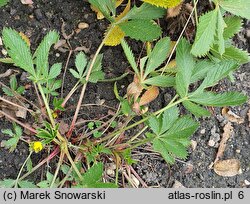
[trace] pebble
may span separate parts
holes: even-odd
[[[206,129],[205,128],[201,130],[200,133],[201,134],[205,134],[206,133]]]
[[[89,24],[88,24],[84,22],[80,22],[78,25],[79,30],[80,29],[84,29],[89,28]]]
[[[5,49],[1,49],[3,50],[1,51],[4,56],[8,55],[7,54],[7,51]]]
[[[250,181],[246,180],[244,180],[245,185],[248,186],[250,185]]]
[[[3,44],[1,36],[0,39],[0,46],[4,45]]]
[[[241,151],[242,150],[238,149],[237,148],[236,153],[240,153]]]

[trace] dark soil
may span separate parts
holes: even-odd
[[[250,147],[249,124],[247,113],[250,107],[249,103],[239,107],[235,107],[231,110],[244,119],[244,123],[240,124],[233,123],[234,131],[232,138],[228,141],[226,150],[224,154],[224,159],[236,158],[241,161],[242,174],[232,177],[222,177],[217,175],[213,170],[208,168],[215,158],[217,152],[217,148],[208,146],[208,141],[213,134],[222,134],[224,125],[227,121],[222,117],[220,109],[215,109],[212,117],[200,120],[201,126],[191,139],[197,142],[197,146],[195,150],[189,149],[190,154],[186,161],[177,161],[176,164],[170,167],[157,155],[148,153],[140,150],[135,159],[139,160],[138,164],[134,166],[135,169],[148,186],[172,187],[176,179],[186,187],[243,187],[245,179],[250,181]],[[59,0],[55,1],[45,0],[37,0],[32,6],[22,5],[20,0],[12,0],[7,6],[0,9],[0,31],[5,26],[21,31],[29,37],[32,45],[32,49],[35,49],[42,38],[49,30],[56,30],[61,33],[62,18],[66,25],[66,32],[69,34],[77,28],[78,23],[83,22],[89,24],[89,28],[83,30],[74,36],[70,41],[73,48],[84,46],[89,50],[86,54],[91,57],[98,47],[102,40],[105,31],[108,24],[105,20],[97,21],[95,13],[90,9],[89,4],[82,0]],[[9,178],[16,178],[18,172],[28,154],[28,148],[26,144],[21,142],[12,154],[3,148],[0,149],[0,179]],[[128,66],[120,46],[115,47],[106,47],[101,51],[104,53],[103,68],[107,78],[110,78],[122,75],[126,70]],[[113,93],[113,83],[99,83],[97,84],[89,84],[84,103],[97,103],[104,98],[106,105],[116,108],[117,102]],[[233,90],[244,91],[249,97],[250,93],[250,64],[245,64],[238,72],[234,74],[236,79],[234,83],[226,79],[216,88],[221,91]],[[239,35],[235,37],[235,45],[246,50],[250,50],[250,38],[247,34],[250,28],[250,22],[245,22],[245,27]],[[84,108],[81,113],[83,118],[90,119],[101,118],[107,114],[108,108],[102,107]],[[161,95],[151,105],[151,109],[158,109],[171,99],[172,93],[169,89],[161,90]],[[68,52],[64,53],[57,51],[53,51],[50,58],[52,62],[66,62]],[[66,76],[64,93],[68,93],[74,85],[75,80],[68,74]],[[124,94],[131,78],[130,76],[118,82],[119,90]],[[131,45],[134,52],[139,55],[142,48],[142,43],[132,43]],[[11,127],[11,123],[0,117],[0,130]],[[0,64],[0,73],[4,73],[8,68],[17,69],[9,65]],[[210,9],[208,2],[199,6],[199,12]],[[79,90],[70,101],[70,105],[76,105],[78,98]],[[72,113],[68,110],[66,114],[62,116],[66,119],[71,119]],[[45,157],[41,154],[39,154],[33,159],[38,161]],[[26,95],[37,104],[35,95]],[[73,67],[74,54],[67,67]],[[0,131],[0,141],[7,139]],[[7,85],[8,81],[6,78],[2,78],[1,81]],[[36,179],[42,174],[37,172],[34,179]],[[167,23],[163,23],[164,29],[167,30]],[[190,165],[194,168],[190,171]],[[30,93],[35,93],[32,89]]]

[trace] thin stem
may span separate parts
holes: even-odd
[[[194,11],[195,15],[196,27],[198,26],[198,19],[197,6],[198,0],[193,0],[194,8],[195,10]]]
[[[186,100],[187,100],[186,96],[185,98],[180,99],[177,101],[171,104],[170,104],[163,108],[157,111],[142,119],[128,126],[121,130],[116,131],[99,140],[99,141],[96,142],[101,143],[113,137],[118,134],[119,134],[124,131],[128,130],[146,121],[151,117],[153,116],[151,115],[155,115],[156,116],[160,114],[166,110]]]
[[[22,180],[28,176],[39,168],[44,164],[49,161],[56,156],[59,152],[59,146],[57,146],[53,152],[45,159],[41,161],[41,162],[34,167],[33,168],[30,172],[28,172],[22,176],[19,180],[19,181]]]
[[[81,174],[75,164],[75,163],[72,158],[68,151],[65,151],[65,153],[71,164],[74,170],[80,179],[81,181],[83,178]]]
[[[75,85],[70,91],[68,94],[65,98],[61,106],[64,107],[65,107],[65,106],[67,102],[77,89],[78,89],[80,81],[78,81]]]
[[[20,170],[16,179],[14,188],[17,188],[19,179],[23,170],[23,169],[27,162],[30,158],[33,152],[31,150],[30,153],[24,162]]]
[[[63,77],[62,81],[61,94],[61,98],[63,98],[63,92],[65,79],[66,73],[70,58],[73,52],[73,50],[70,50],[68,55],[66,63],[64,69]]]
[[[54,119],[52,115],[52,113],[47,100],[42,88],[41,84],[39,83],[38,82],[38,86],[39,92],[40,92],[45,106],[49,117],[51,123],[53,127],[55,127],[55,123]]]
[[[65,155],[63,151],[61,151],[59,160],[57,166],[53,179],[51,183],[50,188],[53,188],[55,182],[58,174],[63,161],[64,155]]]
[[[130,72],[127,72],[121,75],[121,76],[109,79],[98,80],[98,82],[111,82],[118,81],[126,77],[129,73]]]
[[[67,134],[67,137],[70,138],[72,134],[73,130],[75,126],[76,121],[79,113],[84,96],[88,82],[90,75],[97,58],[99,53],[100,53],[101,50],[104,45],[104,39],[98,48],[94,56],[87,73],[86,78],[86,82],[83,86],[78,103],[76,109],[73,119],[71,123],[71,125]]]
[[[186,23],[178,39],[171,52],[169,56],[168,60],[166,64],[163,68],[161,74],[162,75],[163,75],[169,63],[170,62],[173,55],[176,49],[178,44],[182,37],[187,27],[189,22],[191,19],[196,7],[199,0],[197,0],[195,3],[194,7],[191,13],[190,12],[189,18],[188,18]]]

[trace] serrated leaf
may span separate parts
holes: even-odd
[[[154,48],[150,54],[148,55],[148,59],[146,68],[144,74],[144,78],[157,68],[166,60],[168,52],[169,52],[170,46],[170,39],[169,37],[165,37],[163,38],[157,42]]]
[[[204,56],[210,49],[210,48],[214,42],[216,30],[217,13],[216,9],[205,14],[200,17],[196,35],[194,44],[193,44],[191,52],[194,55],[200,57],[200,56]]]
[[[16,148],[17,145],[19,141],[19,138],[18,137],[14,137],[9,139],[8,140],[3,142],[3,146],[8,149],[9,149],[10,152],[13,152]]]
[[[153,116],[148,119],[148,124],[149,126],[156,135],[160,135],[161,130],[162,126],[162,121],[158,118],[155,116]]]
[[[12,188],[15,184],[15,180],[11,179],[5,179],[1,181],[0,182],[0,188]]]
[[[17,80],[15,75],[14,75],[10,77],[10,86],[13,91],[15,91],[17,88]]]
[[[185,105],[183,106],[194,115],[197,117],[208,116],[210,116],[211,115],[209,111],[198,105],[189,101],[185,101],[181,104]]]
[[[127,14],[123,19],[123,20],[134,19],[138,19],[151,20],[160,18],[164,16],[166,12],[165,9],[161,8],[158,7],[147,3],[144,3],[139,7],[134,6]]]
[[[37,186],[32,182],[25,180],[20,180],[22,181],[18,181],[18,185],[22,188],[37,188]]]
[[[175,106],[173,107],[172,107],[163,112],[162,117],[162,127],[160,133],[161,134],[165,133],[166,131],[170,129],[171,126],[175,123],[179,116],[179,109]]]
[[[188,92],[188,88],[190,83],[193,70],[195,65],[194,60],[191,54],[190,53],[191,47],[189,43],[184,39],[182,39],[179,43],[177,47],[176,56],[177,68],[178,70],[176,76],[176,89],[178,93],[181,97],[185,97],[186,96]]]
[[[219,0],[219,4],[222,8],[231,13],[237,16],[240,16],[244,18],[250,19],[250,14],[249,10],[250,6],[250,1],[248,0]]]
[[[200,91],[205,89],[206,88],[213,86],[219,82],[219,80],[220,80],[226,77],[231,72],[237,69],[238,68],[238,64],[234,61],[222,61],[222,62],[215,65],[215,67],[208,72],[206,77],[203,82],[200,86],[195,92],[200,92]]]
[[[38,187],[41,188],[49,188],[50,187],[50,183],[46,180],[44,181],[42,181],[37,184]]]
[[[50,31],[43,39],[41,43],[40,43],[33,56],[36,66],[36,72],[38,76],[38,77],[43,76],[45,76],[45,79],[48,74],[48,67],[49,67],[48,63],[48,59],[49,51],[52,45],[56,43],[59,39],[59,34],[55,31]]]
[[[173,139],[173,138],[177,139],[178,138],[187,138],[191,136],[196,130],[198,128],[199,124],[190,117],[188,116],[184,116],[180,118],[172,125],[172,127],[162,136],[165,138]]]
[[[152,77],[143,81],[143,84],[145,84],[161,87],[171,87],[175,85],[175,78],[171,76],[155,76],[157,77]]]
[[[100,80],[104,79],[104,73],[101,71],[96,71],[92,73],[91,74],[89,78],[89,82],[94,83],[96,83]]]
[[[9,1],[10,0],[0,0],[0,7],[5,6]]]
[[[166,139],[164,137],[164,140],[162,139],[164,142],[168,151],[172,153],[173,155],[174,153],[174,156],[179,158],[184,159],[187,157],[187,152],[186,148],[181,144],[183,143],[178,142],[178,141]]]
[[[124,39],[121,43],[122,47],[127,59],[129,62],[131,66],[136,74],[139,74],[139,70],[138,70],[134,55],[129,46],[125,40]]]
[[[60,75],[62,67],[62,63],[55,63],[50,69],[48,78],[46,79],[54,79]]]
[[[119,25],[115,25],[113,29],[110,32],[106,33],[106,35],[104,40],[104,44],[108,46],[116,46],[120,44],[122,40],[125,36],[125,34],[123,30],[121,29]]]
[[[87,59],[86,55],[82,52],[81,52],[77,54],[76,57],[75,61],[75,65],[80,76],[82,76],[87,64]]]
[[[33,65],[33,61],[30,49],[26,43],[19,34],[18,32],[9,28],[4,28],[2,32],[2,36],[4,44],[7,50],[8,54],[11,58],[15,64],[17,66],[21,68],[35,77],[36,75],[35,70]]]
[[[111,0],[104,0],[106,1],[100,0],[89,0],[89,4],[90,2],[94,7],[98,8],[103,15],[111,22],[113,22],[114,21],[114,17],[116,12],[116,8],[115,1]]]
[[[142,0],[145,2],[158,6],[166,8],[172,8],[178,5],[183,1],[181,0]]]
[[[122,29],[126,36],[128,36],[134,39],[143,41],[143,42],[147,41],[151,41],[155,39],[159,38],[162,32],[161,29],[155,22],[147,20],[134,19],[120,24],[119,25],[121,29]]]
[[[225,45],[223,33],[224,33],[224,29],[226,26],[226,24],[225,23],[222,15],[220,9],[218,9],[218,13],[217,17],[218,15],[217,24],[217,30],[218,46],[218,50],[221,56],[225,51]]]
[[[226,106],[235,106],[240,105],[246,102],[247,98],[248,97],[238,92],[229,92],[220,94],[216,94],[212,92],[203,92],[190,97],[189,99],[194,102],[200,104],[207,106],[223,107]]]
[[[196,63],[192,72],[191,83],[193,83],[200,80],[205,78],[207,74],[207,72],[214,68],[214,63],[210,61],[206,60],[201,60]]]
[[[171,156],[166,148],[166,146],[164,142],[160,139],[157,138],[153,140],[153,147],[154,151],[156,151],[160,153],[167,163],[172,164],[175,162],[175,158],[174,160],[173,156]]]
[[[233,46],[228,46],[230,47],[226,47],[225,52],[222,56],[219,55],[218,48],[216,47],[214,47],[211,51],[214,56],[222,60],[234,60],[239,63],[242,64],[248,63],[250,60],[249,53],[240,49],[237,48]]]
[[[101,181],[103,170],[103,165],[100,161],[99,163],[94,164],[88,171],[83,174],[83,181],[84,185],[88,186],[93,185],[96,183]]]
[[[69,69],[70,73],[77,79],[80,79],[81,78],[78,72],[77,72],[73,69]]]
[[[228,16],[224,18],[225,24],[226,22],[226,27],[225,27],[223,35],[225,40],[231,38],[237,33],[239,32],[242,26],[242,19],[240,17],[234,16]]]

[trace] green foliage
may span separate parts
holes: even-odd
[[[38,183],[37,186],[40,188],[48,188],[50,187],[53,180],[54,175],[52,174],[48,171],[46,173],[46,180],[44,180]],[[59,182],[59,178],[57,178],[53,186],[53,188],[56,188],[58,186]]]
[[[10,129],[5,129],[1,130],[2,133],[7,135],[11,138],[6,141],[3,141],[2,143],[3,147],[7,148],[11,152],[13,152],[16,148],[19,141],[22,135],[22,131],[21,127],[17,125],[14,122],[13,124],[13,128],[14,132]]]
[[[81,52],[77,54],[75,62],[76,70],[72,69],[70,69],[71,74],[76,78],[83,84],[86,83],[86,78],[91,61],[89,62],[88,63],[86,55],[82,52]],[[102,63],[103,55],[101,54],[97,56],[97,60],[96,60],[92,69],[92,71],[89,78],[89,82],[96,83],[100,80],[103,79],[104,79],[104,74],[101,69],[102,69]]]
[[[94,164],[88,171],[83,174],[83,180],[78,183],[79,184],[74,187],[81,188],[116,188],[117,186],[113,183],[103,183],[102,180],[103,169],[103,165],[101,162],[97,162],[99,163]]]
[[[9,1],[10,0],[0,0],[0,7],[5,6]]]
[[[231,13],[237,16],[239,16],[245,18],[250,19],[250,15],[249,11],[250,5],[250,1],[248,0],[219,0],[219,4],[222,8]]]
[[[161,28],[154,22],[153,22],[146,20],[139,20],[135,19],[133,20],[132,20],[119,24],[120,28],[124,31],[126,35],[134,39],[144,41],[142,42],[148,41],[152,41],[160,36],[162,32],[161,33]]]
[[[179,118],[178,111],[177,107],[173,107],[163,112],[163,114],[159,118],[155,117],[151,117],[148,121],[149,126],[153,133],[145,133],[152,141],[154,150],[160,153],[163,157],[168,163],[173,164],[176,157],[184,159],[187,155],[187,151],[186,148],[190,143],[189,137],[195,132],[198,127],[198,123],[194,121],[188,116],[184,116]]]
[[[178,45],[176,53],[176,59],[178,70],[176,76],[176,88],[177,92],[181,97],[185,97],[186,96],[188,92],[188,88],[191,81],[191,78],[194,67],[194,60],[191,54],[190,55],[191,45],[184,39],[182,39]]]
[[[242,19],[240,17],[234,16],[226,16],[224,19],[224,20],[226,24],[226,28],[225,26],[223,35],[225,40],[232,38],[235,34],[239,32],[242,26]]]
[[[15,184],[16,181],[12,179],[5,179],[1,181],[0,182],[0,188],[12,188]],[[35,188],[38,187],[34,184],[33,183],[33,182],[26,180],[20,180],[22,181],[18,181],[18,186],[21,188]]]
[[[44,140],[42,142],[45,144],[47,144],[53,141],[53,140],[56,136],[58,131],[59,125],[57,124],[55,128],[51,127],[53,126],[47,122],[44,122],[44,126],[46,127],[42,128],[38,128],[37,131],[38,131],[36,135],[39,138]]]
[[[198,56],[202,56],[206,55],[212,45],[213,45],[215,37],[216,32],[217,18],[217,10],[213,10],[203,15],[199,18],[199,22],[196,35],[194,45],[193,43],[192,49],[191,51],[193,55]]]
[[[25,87],[23,86],[18,86],[17,80],[15,75],[12,75],[10,78],[10,88],[6,87],[2,87],[3,92],[7,95],[10,96],[14,96],[14,93],[20,94],[20,95],[24,93],[25,89]]]

